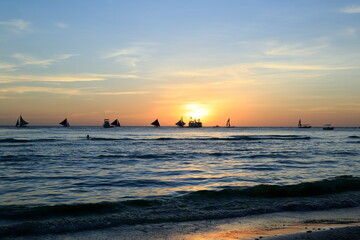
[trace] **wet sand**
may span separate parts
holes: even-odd
[[[351,239],[352,240],[360,239],[360,208],[351,208],[347,209],[339,209],[323,211],[299,212],[285,212],[257,215],[238,218],[215,220],[209,220],[188,222],[170,223],[145,224],[122,226],[112,228],[55,235],[36,236],[16,239],[65,239],[72,240],[105,239],[138,240],[138,239],[147,240],[163,239],[176,240],[228,240],[233,239],[248,240],[252,239],[277,240],[304,239],[331,240]]]
[[[297,239],[302,240],[300,239],[313,240],[356,240],[360,239],[360,226],[350,226],[352,227],[332,228],[328,230],[324,230],[316,231],[317,232],[310,231],[294,234],[285,235],[276,237],[267,237],[262,239],[266,240],[290,240]],[[256,238],[254,239],[259,239],[260,240],[260,238]]]

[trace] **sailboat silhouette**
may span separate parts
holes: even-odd
[[[15,126],[18,127],[26,127],[27,124],[30,124],[24,120],[21,115],[20,115],[17,121]]]
[[[62,121],[63,122],[58,123],[64,127],[70,127],[70,125],[67,119],[67,118]]]
[[[226,123],[226,127],[229,128],[231,127],[230,120],[230,119],[229,117]]]
[[[174,125],[177,125],[179,127],[184,127],[185,123],[186,124],[183,120],[183,117],[181,117],[181,119]]]
[[[118,119],[114,120],[111,124],[112,126],[117,127],[121,127],[120,122],[119,123]]]
[[[156,127],[160,127],[160,123],[159,122],[157,118],[155,121],[150,124]]]

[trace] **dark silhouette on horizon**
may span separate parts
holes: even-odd
[[[160,127],[160,123],[159,122],[157,118],[155,121],[150,124],[156,127]]]

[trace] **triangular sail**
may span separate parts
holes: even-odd
[[[67,119],[64,119],[63,121],[58,124],[62,125],[64,127],[70,127],[70,125]]]
[[[226,126],[226,127],[230,128],[228,127],[231,127],[230,121],[230,117],[227,121]]]
[[[180,127],[184,127],[185,123],[183,120],[182,116],[181,119],[175,124]]]
[[[20,116],[17,121],[16,123],[16,127],[23,127],[28,124],[30,124],[24,120],[21,115]]]
[[[121,126],[119,121],[118,120],[117,118],[116,120],[114,120],[111,124],[112,126],[119,127]]]
[[[157,118],[155,121],[150,124],[153,125],[156,127],[160,127],[160,124]]]
[[[299,118],[298,127],[301,127],[302,126],[301,122],[301,118],[300,120]]]

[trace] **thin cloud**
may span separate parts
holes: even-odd
[[[351,36],[356,36],[357,32],[357,29],[353,27],[348,27],[343,31],[343,35],[353,37]]]
[[[101,81],[105,81],[111,78],[117,78],[126,79],[137,78],[137,76],[135,75],[108,74],[107,74],[79,74],[75,75],[71,75],[67,76],[68,75],[58,76],[50,76],[28,75],[0,75],[0,82],[3,83],[27,82],[55,82],[59,83],[66,82],[82,82]]]
[[[327,71],[344,70],[355,69],[359,67],[337,67],[317,65],[306,65],[281,63],[261,62],[257,63],[246,64],[240,65],[234,65],[205,69],[201,69],[175,72],[170,74],[172,76],[184,77],[189,78],[191,77],[204,78],[205,80],[210,77],[215,77],[223,79],[239,78],[241,76],[256,75],[256,69],[264,69],[287,70],[296,70],[319,71]]]
[[[270,50],[265,51],[266,56],[267,55],[276,56],[307,56],[312,55],[318,53],[320,49],[324,48],[324,46],[304,47],[300,45],[284,45],[286,46],[282,46],[276,47]]]
[[[141,62],[147,59],[151,50],[149,47],[156,45],[154,43],[144,42],[136,42],[138,43],[134,43],[130,44],[133,46],[126,48],[118,49],[114,49],[106,53],[102,54],[102,58],[105,59],[113,59],[114,61],[122,64],[129,67],[134,68]]]
[[[140,95],[147,94],[150,92],[140,91],[130,91],[128,92],[106,92],[94,93],[92,94],[99,95]]]
[[[16,87],[2,88],[0,89],[0,93],[11,93],[22,94],[36,92],[43,92],[59,94],[75,95],[79,95],[79,90],[75,89],[54,88],[44,87],[28,87],[22,86],[24,87]]]
[[[13,30],[17,32],[31,29],[29,28],[31,24],[31,23],[21,19],[12,19],[14,20],[4,21],[0,21],[0,25],[8,26],[9,27]]]
[[[43,67],[47,67],[55,63],[56,62],[68,59],[75,56],[78,56],[78,54],[65,54],[57,55],[52,58],[44,59],[39,59],[33,56],[26,54],[20,53],[16,53],[12,55],[12,57],[20,61],[20,66],[29,65],[35,65]]]
[[[341,12],[349,14],[353,14],[360,13],[360,6],[350,6],[348,7],[347,7],[340,9],[340,13]]]
[[[117,62],[133,68],[137,66],[138,62],[139,62],[144,59],[144,54],[143,54],[141,49],[136,47],[132,48],[124,49],[118,49],[103,55],[103,58],[108,59],[113,59]]]
[[[85,74],[88,76],[100,77],[109,78],[118,78],[129,79],[140,78],[136,75],[130,74]]]
[[[4,63],[0,63],[0,70],[14,70],[16,67],[16,65]]]
[[[250,65],[251,68],[260,68],[275,69],[294,70],[308,70],[323,71],[327,71],[346,70],[355,69],[358,67],[334,67],[330,66],[314,65],[294,65],[283,63],[285,64],[277,63],[258,63],[256,64]]]
[[[56,23],[55,26],[59,28],[63,28],[62,29],[68,28],[68,25],[63,23]]]
[[[147,94],[150,92],[140,91],[135,91],[113,92],[94,92],[88,91],[90,90],[86,88],[80,89],[82,88],[74,89],[65,88],[47,87],[35,87],[23,86],[19,86],[17,87],[8,87],[2,88],[0,89],[0,93],[7,94],[18,94],[35,93],[39,93],[39,92],[56,94],[69,95],[85,96],[90,95],[88,96],[101,95],[105,96],[108,95],[142,95]],[[7,96],[2,96],[5,97],[9,97]]]
[[[68,76],[47,76],[27,75],[21,75],[17,76],[7,75],[0,75],[0,82],[4,83],[23,82],[75,82],[79,82],[100,81],[104,81],[107,79],[103,77],[95,77],[87,76],[89,77],[83,76],[84,77]]]
[[[121,56],[138,55],[141,53],[140,49],[138,48],[130,48],[126,49],[117,49],[103,55],[104,58],[115,58]]]

